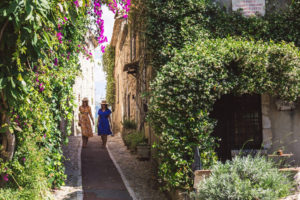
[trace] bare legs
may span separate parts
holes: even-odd
[[[88,137],[84,136],[82,136],[83,143],[83,147],[84,149],[87,145],[88,141]]]
[[[102,143],[103,143],[103,147],[106,147],[107,139],[107,135],[101,135]]]

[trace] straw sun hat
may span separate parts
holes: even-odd
[[[85,99],[84,97],[82,101],[84,102],[85,101],[89,101],[87,97],[85,97]]]
[[[101,105],[108,105],[108,104],[106,100],[102,100]]]

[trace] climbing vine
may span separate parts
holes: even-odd
[[[0,136],[0,199],[43,199],[50,198],[49,188],[55,188],[64,184],[65,178],[62,151],[62,144],[67,143],[67,137],[71,132],[71,126],[74,101],[72,88],[76,76],[80,74],[79,54],[84,55],[86,59],[90,59],[92,55],[86,42],[88,35],[90,39],[96,38],[99,44],[103,44],[103,21],[99,21],[100,26],[96,29],[90,24],[102,17],[101,6],[108,5],[112,1],[91,1],[87,0],[75,1],[68,1],[56,0],[52,1],[42,0],[5,0],[0,2],[0,115],[1,119]],[[126,7],[125,11],[121,8],[117,10],[125,15],[129,10],[130,0],[116,2]],[[12,139],[7,143],[7,135]],[[65,126],[61,122],[65,120]]]
[[[186,1],[173,0],[169,1],[147,0],[147,28],[146,32],[149,51],[152,57],[152,64],[158,73],[151,86],[152,91],[148,117],[161,140],[157,147],[160,159],[159,176],[164,184],[164,189],[169,190],[176,188],[188,190],[192,185],[192,167],[194,152],[194,147],[199,146],[202,161],[205,168],[209,168],[216,159],[214,151],[218,141],[210,135],[217,122],[208,116],[211,111],[215,101],[225,94],[232,93],[237,95],[246,94],[257,94],[268,93],[291,102],[299,96],[300,66],[299,41],[299,16],[300,1],[294,1],[290,7],[283,13],[274,13],[268,14],[264,17],[255,17],[245,18],[238,12],[228,13],[218,5],[208,0],[196,1],[198,0]],[[286,29],[286,23],[290,28]]]
[[[115,57],[114,48],[113,48],[108,45],[104,54],[103,55],[102,59],[103,65],[103,70],[106,74],[106,85],[107,83],[106,90],[106,99],[110,105],[114,106],[115,100],[115,84],[114,73],[115,61]]]

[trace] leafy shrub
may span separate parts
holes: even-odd
[[[124,120],[123,120],[122,124],[125,129],[136,129],[137,126],[135,122],[131,120],[127,119],[126,119]]]
[[[124,137],[124,141],[125,143],[130,149],[135,150],[137,145],[140,143],[141,143],[145,140],[144,135],[142,132],[134,132],[129,134]]]
[[[151,55],[151,66],[157,70],[157,75],[151,84],[151,99],[148,116],[157,134],[160,134],[160,143],[157,147],[161,163],[159,167],[159,176],[165,183],[164,189],[168,190],[176,188],[191,189],[193,173],[191,169],[193,158],[194,146],[200,146],[201,157],[205,167],[211,165],[216,157],[214,153],[215,139],[210,136],[216,122],[209,118],[209,113],[212,109],[214,102],[224,94],[233,93],[241,94],[250,93],[268,93],[293,102],[299,95],[299,51],[295,46],[300,47],[299,34],[299,17],[300,0],[295,0],[285,12],[267,14],[263,17],[244,17],[238,12],[228,12],[213,1],[207,0],[145,0],[147,24],[146,33],[148,50]],[[295,45],[286,42],[294,42]]]
[[[46,170],[47,166],[44,165],[45,161],[46,152],[43,150],[38,150],[37,146],[33,144],[31,140],[26,139],[22,146],[18,147],[22,150],[17,152],[12,161],[10,168],[1,169],[2,174],[6,175],[7,179],[7,183],[0,190],[0,199],[28,199],[32,200],[49,199],[51,195],[48,190],[51,186],[47,180],[46,174]],[[18,160],[19,156],[22,156],[20,160],[21,164]],[[23,157],[25,153],[27,157]],[[25,150],[27,152],[21,152]],[[55,175],[52,173],[52,177]]]
[[[223,199],[238,200],[251,200],[255,199],[264,200],[274,200],[288,195],[293,187],[293,183],[287,174],[278,171],[273,162],[268,161],[264,158],[259,156],[253,157],[248,156],[246,157],[235,157],[232,161],[228,161],[224,164],[220,163],[220,162],[213,166],[211,176],[203,180],[199,185],[197,194],[192,195],[198,200],[219,200]]]
[[[183,49],[176,51],[175,56],[157,74],[156,78],[151,84],[152,97],[151,96],[148,116],[156,132],[160,134],[160,142],[157,147],[159,156],[162,160],[159,170],[159,176],[166,181],[166,189],[181,187],[188,190],[192,183],[192,173],[191,167],[194,161],[194,147],[199,146],[202,161],[206,168],[213,164],[215,157],[214,151],[215,145],[215,139],[210,135],[213,131],[216,122],[208,116],[215,102],[222,95],[230,93],[241,94],[253,93],[260,94],[267,93],[289,101],[295,101],[300,93],[300,64],[299,49],[292,44],[250,41],[228,37],[224,39],[215,39],[203,38],[192,44],[187,44]]]

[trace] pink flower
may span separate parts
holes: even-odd
[[[63,18],[65,19],[63,20],[68,21],[68,18],[66,17]]]
[[[45,139],[46,138],[46,134],[44,134],[43,138]]]
[[[60,32],[57,33],[57,38],[60,39],[62,38],[62,33]]]
[[[5,174],[3,177],[3,179],[6,183],[9,179],[8,178],[8,174]]]
[[[105,46],[101,46],[101,52],[104,53],[105,51]]]
[[[44,89],[43,83],[40,83],[39,88],[39,92],[43,92],[45,88]]]
[[[76,0],[73,2],[78,9],[79,5],[78,0]]]
[[[56,57],[54,60],[54,65],[57,66],[58,64],[58,59]]]
[[[26,160],[26,158],[24,157],[22,159],[24,163]]]

